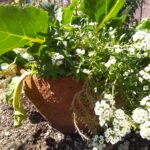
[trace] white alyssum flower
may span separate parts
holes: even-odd
[[[93,53],[92,51],[88,53],[88,56],[91,57],[94,55],[94,51]]]
[[[144,122],[144,123],[140,125],[140,133],[141,137],[145,139],[150,140],[150,121],[148,121]]]
[[[107,144],[108,143],[110,142],[111,144],[115,144],[122,139],[121,138],[119,135],[116,134],[116,133],[113,129],[109,128],[107,129],[106,130],[104,134],[106,139]]]
[[[111,106],[112,104],[112,107],[115,103],[115,101],[112,94],[105,93],[104,95],[104,99],[110,103]]]
[[[22,57],[28,60],[32,60],[34,58],[28,53],[24,53],[23,52]]]
[[[113,40],[115,38],[115,34],[116,30],[111,27],[109,29],[109,34]]]
[[[146,106],[150,107],[150,95],[149,95],[145,97],[140,101],[140,105],[145,106]]]
[[[133,38],[134,44],[135,42],[134,46],[136,49],[141,50],[147,51],[150,50],[150,42],[149,44],[150,38],[150,33],[145,31],[140,30],[138,31],[134,34],[132,38]]]
[[[147,32],[140,30],[138,30],[132,37],[133,41],[136,42],[136,41],[144,39],[145,36],[147,36]]]
[[[144,70],[139,71],[139,74],[141,77],[142,78],[145,80],[149,81],[150,83],[150,69],[149,71],[150,67],[148,64],[148,66],[143,69]]]
[[[148,85],[144,85],[143,87],[143,91],[148,91],[149,90],[149,86]]]
[[[76,53],[79,55],[84,55],[85,54],[85,50],[83,49],[78,49],[80,48],[76,49]]]
[[[110,105],[105,101],[107,100],[100,100],[102,101],[97,101],[95,105],[94,112],[95,110],[95,114],[99,116],[99,123],[101,127],[106,126],[107,126],[107,122],[113,117],[113,110]]]
[[[96,115],[100,115],[103,111],[102,107],[101,109],[101,105],[100,101],[97,101],[95,104],[94,110]]]
[[[125,119],[120,120],[115,118],[113,121],[113,124],[114,130],[118,136],[119,135],[120,137],[124,137],[126,134],[130,133],[131,125],[130,121],[129,123],[128,117],[123,118]]]
[[[145,67],[144,70],[146,72],[150,72],[150,64],[147,64],[149,65]]]
[[[116,63],[116,58],[113,56],[111,56],[108,61],[109,62],[105,63],[105,67],[109,68],[110,66]]]
[[[130,54],[131,55],[135,55],[135,48],[133,47],[129,47],[128,50]]]
[[[99,116],[99,124],[101,127],[106,126],[108,126],[107,121],[108,123],[113,116],[113,111],[110,107],[109,109],[104,109],[100,115]]]
[[[104,137],[100,135],[99,137],[99,135],[95,135],[92,139],[92,144],[91,144],[93,148],[92,150],[103,150],[106,146],[105,142],[104,144],[105,140],[104,142]]]
[[[124,50],[118,45],[114,45],[114,49],[115,53],[120,53]]]
[[[118,119],[125,119],[125,112],[121,109],[116,109],[114,113],[114,117]]]
[[[104,99],[111,100],[113,99],[113,95],[111,94],[105,93],[104,95]]]
[[[58,66],[60,66],[63,62],[64,56],[59,53],[53,53],[53,55],[51,57],[52,63]]]
[[[91,71],[87,69],[83,69],[83,71],[82,72],[86,74],[90,74]]]
[[[148,111],[142,108],[136,108],[133,112],[132,118],[134,122],[139,124],[143,123],[148,120]]]

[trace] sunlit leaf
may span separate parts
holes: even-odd
[[[33,42],[37,43],[41,43],[45,42],[45,37],[42,35],[46,33],[47,33],[48,27],[48,16],[47,12],[39,8],[32,6],[24,6],[24,7],[23,11],[19,6],[5,5],[0,5],[0,55],[1,55],[15,48],[22,47],[25,45],[26,45]]]

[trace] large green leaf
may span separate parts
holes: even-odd
[[[81,4],[81,7],[80,7],[83,12],[88,16],[90,20],[98,23],[98,25],[97,30],[99,31],[103,26],[106,22],[112,19],[117,16],[118,13],[125,3],[126,0],[91,0],[93,1],[89,0],[83,0]]]
[[[114,3],[111,8],[107,13],[106,15],[100,23],[97,28],[98,31],[102,28],[105,23],[106,22],[116,16],[120,10],[124,5],[126,1],[127,0],[117,0],[115,1],[114,2]]]
[[[6,5],[7,6],[0,5],[0,55],[1,55],[15,48],[22,47],[25,45],[26,45],[33,42],[37,43],[41,43],[45,42],[45,37],[42,35],[45,34],[47,32],[48,26],[48,16],[47,12],[39,8],[32,6],[24,6],[24,9],[22,9],[18,6]]]

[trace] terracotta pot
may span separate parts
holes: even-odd
[[[33,103],[45,118],[50,122],[53,127],[64,133],[68,133],[71,134],[75,132],[75,129],[72,116],[72,112],[73,112],[71,108],[73,98],[75,94],[81,90],[83,83],[81,82],[77,82],[73,79],[70,77],[64,77],[56,80],[40,79],[39,79],[35,76],[31,77],[27,77],[25,80],[25,92],[27,96]],[[86,130],[85,124],[80,120],[78,120],[78,125],[80,129],[85,130]]]

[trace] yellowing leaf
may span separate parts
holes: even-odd
[[[15,88],[13,96],[13,107],[15,112],[14,113],[14,120],[15,118],[14,122],[14,126],[18,127],[19,126],[23,123],[22,122],[25,118],[25,114],[21,101],[21,95],[23,84],[24,79],[29,75],[31,74],[30,72],[26,72],[19,77],[17,82]]]

